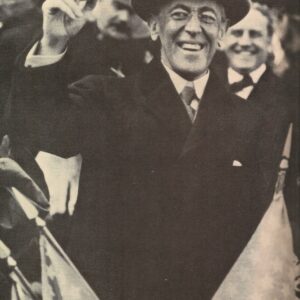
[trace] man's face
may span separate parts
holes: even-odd
[[[101,32],[104,36],[108,36],[117,39],[126,39],[130,37],[131,33],[130,26],[129,28],[129,23],[132,13],[133,12],[128,0],[99,0],[93,12],[95,17],[97,21],[97,25]]]
[[[187,79],[192,80],[200,76],[206,72],[211,61],[216,51],[218,40],[221,39],[225,31],[225,22],[222,22],[222,16],[223,9],[213,0],[175,0],[170,2],[161,8],[159,13],[150,20],[150,29],[152,38],[159,37],[161,44],[161,51],[162,61],[169,67],[177,73]]]
[[[268,24],[268,19],[257,10],[252,9],[244,19],[229,29],[224,39],[224,49],[231,67],[238,72],[243,73],[248,73],[258,68],[262,64],[266,62],[271,41],[267,28]]]

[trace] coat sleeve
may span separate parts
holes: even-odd
[[[67,157],[74,155],[80,152],[89,131],[95,125],[93,122],[101,120],[104,113],[99,108],[101,105],[103,97],[101,94],[101,76],[89,76],[78,82],[72,84],[68,84],[67,79],[66,69],[67,58],[57,63],[43,67],[33,68],[24,68],[24,59],[21,58],[19,64],[13,78],[12,87],[6,110],[6,116],[11,134],[36,151],[46,151],[60,156]]]

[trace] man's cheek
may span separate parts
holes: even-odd
[[[236,50],[236,46],[234,45],[230,45],[232,46],[226,46],[228,47],[224,48],[224,50],[227,56],[229,57],[235,54]]]
[[[233,36],[225,36],[227,37],[223,38],[223,42],[225,46],[226,49],[238,44],[238,40]]]

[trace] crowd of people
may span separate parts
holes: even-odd
[[[6,188],[14,186],[36,203],[54,235],[80,272],[100,298],[106,300],[176,300],[211,299],[248,243],[272,201],[280,167],[288,165],[283,191],[293,236],[293,245],[296,256],[300,257],[299,148],[299,92],[300,10],[294,1],[269,1],[225,0],[88,0],[84,1],[64,0],[33,1],[24,12],[4,18],[0,10],[3,21],[0,34],[0,238],[11,250],[29,281],[40,281],[40,264],[36,229],[18,210],[12,195]],[[9,299],[10,285],[6,268],[0,258],[0,299]],[[292,127],[292,143],[286,146],[287,134]],[[41,193],[50,201],[46,204]]]

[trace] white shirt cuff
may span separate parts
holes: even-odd
[[[67,50],[67,49],[62,53],[58,55],[37,55],[35,54],[38,44],[38,42],[34,44],[34,45],[29,52],[26,58],[25,63],[25,67],[30,67],[34,68],[36,67],[40,67],[56,63],[62,59],[65,54]]]

